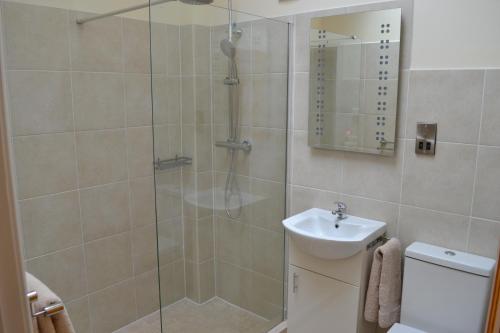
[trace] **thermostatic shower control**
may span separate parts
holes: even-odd
[[[435,155],[436,144],[437,130],[437,123],[417,123],[416,139],[415,146],[415,153],[418,154],[431,155]]]

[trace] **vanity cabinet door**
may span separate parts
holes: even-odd
[[[291,265],[289,266],[288,295],[288,320],[287,318],[288,333],[309,333],[313,332],[330,333],[355,333],[357,325],[359,288],[325,276],[318,274]]]

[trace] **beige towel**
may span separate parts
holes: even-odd
[[[375,250],[366,298],[364,316],[368,322],[378,323],[381,328],[387,328],[398,322],[400,317],[401,295],[401,244],[396,238],[392,238],[385,244]]]
[[[75,333],[73,326],[66,310],[49,317],[42,316],[33,321],[34,333]],[[43,283],[32,275],[28,273],[26,273],[28,291],[36,291],[38,294],[38,301],[33,303],[34,311],[39,312],[45,307],[57,303],[62,303],[61,299]]]

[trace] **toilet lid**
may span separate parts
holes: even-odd
[[[396,324],[392,326],[392,328],[387,332],[390,333],[427,333],[425,332],[420,330],[407,326],[400,324]]]

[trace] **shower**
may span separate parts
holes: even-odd
[[[228,137],[226,142],[217,142],[216,146],[227,148],[229,153],[229,167],[224,190],[224,203],[226,215],[230,218],[235,219],[240,216],[243,204],[242,195],[236,176],[236,162],[239,149],[248,153],[251,149],[251,144],[247,141],[240,142],[239,123],[239,87],[240,83],[237,63],[235,58],[237,50],[235,44],[242,35],[242,31],[239,29],[234,30],[236,26],[233,21],[232,12],[232,1],[228,0],[228,10],[229,14],[228,27],[228,37],[224,39],[220,42],[220,47],[223,53],[228,59],[228,74],[224,81],[224,85],[228,86],[229,92],[229,96],[228,101],[229,105],[228,118]],[[231,207],[231,201],[234,196],[238,202],[234,213]]]

